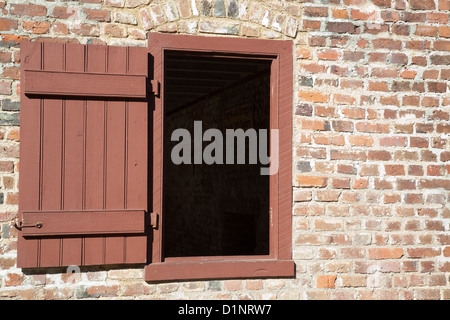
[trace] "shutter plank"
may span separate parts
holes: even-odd
[[[85,210],[93,210],[104,209],[105,166],[106,162],[105,147],[105,113],[107,101],[87,101],[86,140],[86,203]],[[92,265],[104,264],[104,237],[86,237],[84,243],[84,264]],[[106,47],[100,46],[87,46],[87,58],[85,70],[88,72],[106,72]]]
[[[148,173],[147,169],[148,163],[148,102],[129,101],[128,105],[127,124],[127,132],[126,193],[126,204],[128,209],[143,208],[148,208],[147,201],[147,189]],[[137,261],[145,263],[147,255],[147,236],[142,235],[140,236],[131,236],[126,238],[126,244],[125,261]],[[128,51],[128,71],[133,74],[147,75],[148,55],[147,48],[130,47]]]
[[[24,89],[26,95],[64,96],[98,97],[133,98],[145,98],[146,78],[141,76],[114,74],[109,75],[103,74],[88,73],[44,71],[25,70],[25,77],[28,84]]]
[[[120,209],[125,208],[125,149],[126,139],[125,134],[126,112],[126,102],[122,101],[108,101],[107,110],[106,137],[106,176],[105,209]],[[124,263],[125,247],[125,237],[107,237],[105,240],[105,263],[110,264]],[[108,47],[107,54],[107,73],[126,73],[127,69],[127,48],[123,47]]]
[[[24,212],[24,224],[28,225],[43,224],[40,228],[29,227],[23,228],[23,233],[24,237],[75,235],[94,235],[117,234],[143,234],[145,230],[145,210],[111,210],[89,211],[77,210],[79,211],[38,211]]]
[[[63,121],[62,116],[63,102],[59,99],[45,99],[43,103],[43,121],[42,136],[41,159],[42,164],[41,181],[41,210],[61,210],[62,184],[62,149]],[[64,51],[63,44],[57,43],[44,43],[43,68],[50,71],[62,71],[64,66]],[[41,239],[40,248],[40,267],[60,265],[61,239]]]
[[[79,210],[83,209],[84,149],[84,124],[85,102],[80,100],[66,100],[64,115],[65,114],[64,150],[63,193],[63,204],[62,209],[67,210]],[[62,243],[62,265],[82,265],[82,239],[79,237],[65,237]],[[66,44],[65,57],[65,70],[81,72],[84,71],[84,46],[70,44]]]
[[[21,221],[23,210],[38,210],[40,189],[39,183],[40,167],[40,136],[41,114],[41,99],[30,99],[21,91],[21,98],[20,133],[21,137],[20,148],[20,171],[19,188],[20,192],[19,213],[18,220]],[[35,239],[29,240],[25,240],[19,233],[18,244],[18,258],[17,265],[24,268],[31,267],[36,267],[38,264],[38,250],[39,240]],[[41,60],[42,50],[41,43],[35,42],[23,42],[20,47],[22,60],[21,63],[23,67],[37,70],[41,69]],[[21,72],[21,84],[25,84],[24,74]]]

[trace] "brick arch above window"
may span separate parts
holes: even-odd
[[[299,20],[300,6],[296,4],[281,4],[275,7],[261,1],[217,0],[201,0],[159,1],[146,5],[147,0],[132,0],[138,3],[139,24],[146,30],[173,33],[184,33],[193,34],[198,33],[230,35],[249,37],[290,39],[296,37],[299,26]]]

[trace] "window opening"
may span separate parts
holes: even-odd
[[[245,133],[254,130],[257,136],[256,150],[258,155],[262,152],[260,142],[263,132],[259,129],[266,129],[267,152],[270,138],[270,80],[271,60],[262,58],[227,55],[221,56],[198,52],[174,51],[166,51],[164,59],[164,96],[163,195],[164,226],[163,237],[163,256],[168,257],[221,256],[240,255],[269,255],[269,180],[270,176],[261,174],[261,164],[258,157],[257,163],[252,163],[250,154],[252,142],[250,138],[245,138],[245,150],[239,149],[239,142],[235,138],[233,158],[229,157],[227,146],[227,129],[242,129]],[[218,129],[222,134],[223,155],[216,153],[218,148],[208,154],[208,147],[216,138],[205,141],[207,129]],[[174,148],[180,148],[181,138],[175,140],[172,135],[179,128],[186,129],[190,136],[190,147],[173,154]],[[173,158],[174,154],[183,156],[184,162],[176,165]],[[245,160],[242,165],[237,158],[245,151]],[[204,157],[209,154],[214,157],[214,163],[208,164],[209,160]],[[201,154],[197,153],[201,144]],[[189,155],[183,154],[190,151]]]

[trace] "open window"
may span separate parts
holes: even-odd
[[[188,36],[150,33],[148,48],[30,42],[21,43],[21,166],[19,214],[16,223],[18,230],[18,267],[25,268],[102,265],[140,264],[145,267],[145,281],[268,277],[287,277],[296,274],[291,254],[292,171],[292,43],[288,41],[253,40],[233,38]],[[186,153],[179,152],[181,141],[174,132],[180,129],[191,138],[184,144]],[[231,135],[232,147],[228,148],[228,130],[237,135]],[[210,149],[221,138],[222,144]]]
[[[149,34],[149,48],[153,61],[154,81],[160,84],[159,96],[155,98],[153,137],[153,212],[159,216],[158,228],[153,231],[152,262],[146,266],[145,277],[147,281],[242,277],[282,277],[294,275],[294,264],[291,260],[291,176],[292,44],[287,41],[277,41],[156,34]],[[278,145],[277,154],[270,154],[272,160],[278,160],[277,170],[269,174],[261,174],[262,162],[251,160],[252,154],[261,155],[270,150],[273,143]],[[244,148],[236,143],[231,147],[234,151],[230,157],[229,133],[240,129],[246,133]],[[183,134],[173,134],[181,129],[189,139],[185,141]],[[273,130],[278,133],[277,141],[270,134]],[[215,150],[208,149],[218,139]],[[214,129],[218,136],[207,135]]]

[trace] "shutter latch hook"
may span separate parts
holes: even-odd
[[[24,228],[33,228],[31,227],[37,228],[39,229],[43,227],[43,223],[42,222],[38,222],[33,224],[28,224],[28,225],[23,223],[23,221],[18,221],[17,217],[14,222],[12,224],[16,229],[21,231],[23,227]]]

